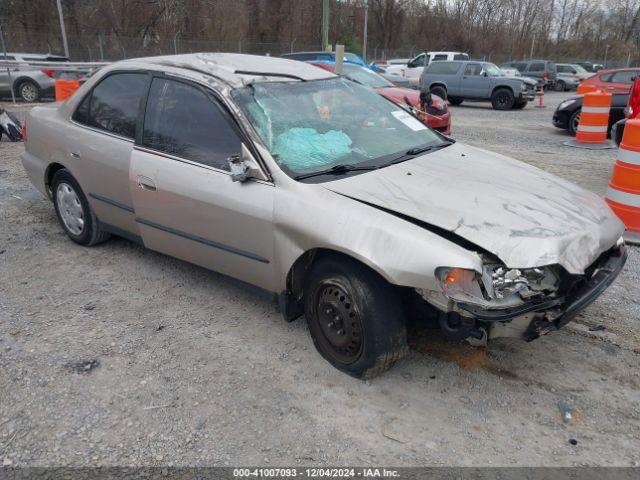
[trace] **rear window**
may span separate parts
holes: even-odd
[[[453,60],[469,60],[469,56],[466,54],[455,54],[453,58]]]
[[[430,74],[453,75],[457,73],[460,68],[462,64],[460,63],[448,61],[438,61],[429,65],[426,70],[426,73]]]

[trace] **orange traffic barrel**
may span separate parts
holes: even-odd
[[[606,143],[609,120],[609,116],[612,94],[598,90],[597,92],[585,93],[581,110],[579,123],[575,140],[579,143]]]
[[[598,88],[593,84],[588,84],[580,83],[577,88],[576,93],[580,94],[584,94],[596,91]]]
[[[65,100],[71,96],[80,86],[80,82],[77,80],[68,80],[56,79],[54,84],[55,94],[55,98],[56,102]]]
[[[617,159],[614,165],[612,175],[605,198],[606,201],[614,212],[624,223],[629,232],[640,232],[640,119],[633,119],[626,122],[622,142],[619,149]]]

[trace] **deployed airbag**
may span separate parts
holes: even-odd
[[[280,163],[296,171],[303,171],[307,169],[314,169],[320,167],[325,167],[340,158],[351,153],[352,140],[344,132],[331,130],[325,133],[320,133],[314,128],[292,128],[276,137],[275,144],[273,151]]]

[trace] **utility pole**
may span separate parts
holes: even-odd
[[[605,70],[607,68],[607,64],[608,50],[610,46],[609,44],[606,44],[604,59],[603,66]]]
[[[327,52],[329,44],[328,36],[329,32],[329,0],[323,0],[322,13],[322,50]]]
[[[533,59],[533,54],[534,50],[535,40],[536,37],[535,32],[533,34],[531,46],[530,53],[530,60]]]
[[[61,31],[62,35],[64,51],[66,57],[69,58],[69,50],[66,33],[62,9],[61,0],[57,0],[57,6],[59,17]]]
[[[364,17],[363,40],[363,44],[362,53],[363,59],[366,63],[367,53],[368,28],[368,0],[364,0]]]
[[[11,91],[12,101],[15,105],[16,102],[10,68],[11,67],[7,66],[7,75],[9,86]],[[7,56],[6,45],[4,41],[4,36],[3,31],[2,24],[0,24],[0,40],[1,46],[3,53],[3,57],[6,62]]]

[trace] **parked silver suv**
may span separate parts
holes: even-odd
[[[431,63],[423,72],[421,80],[421,87],[423,91],[427,91],[446,99],[453,105],[460,105],[465,99],[482,100],[490,100],[494,109],[499,110],[522,109],[535,95],[536,81],[524,78],[508,77],[498,67],[491,63],[476,61],[442,61]]]
[[[52,97],[54,93],[55,72],[45,69],[32,69],[24,70],[17,67],[12,67],[8,73],[6,68],[0,68],[0,97],[10,97],[12,87],[15,95],[25,101],[30,103],[39,101],[43,97]],[[11,60],[28,63],[31,62],[69,62],[68,58],[60,56],[48,54],[8,53],[5,58],[4,54],[0,53],[0,60]]]

